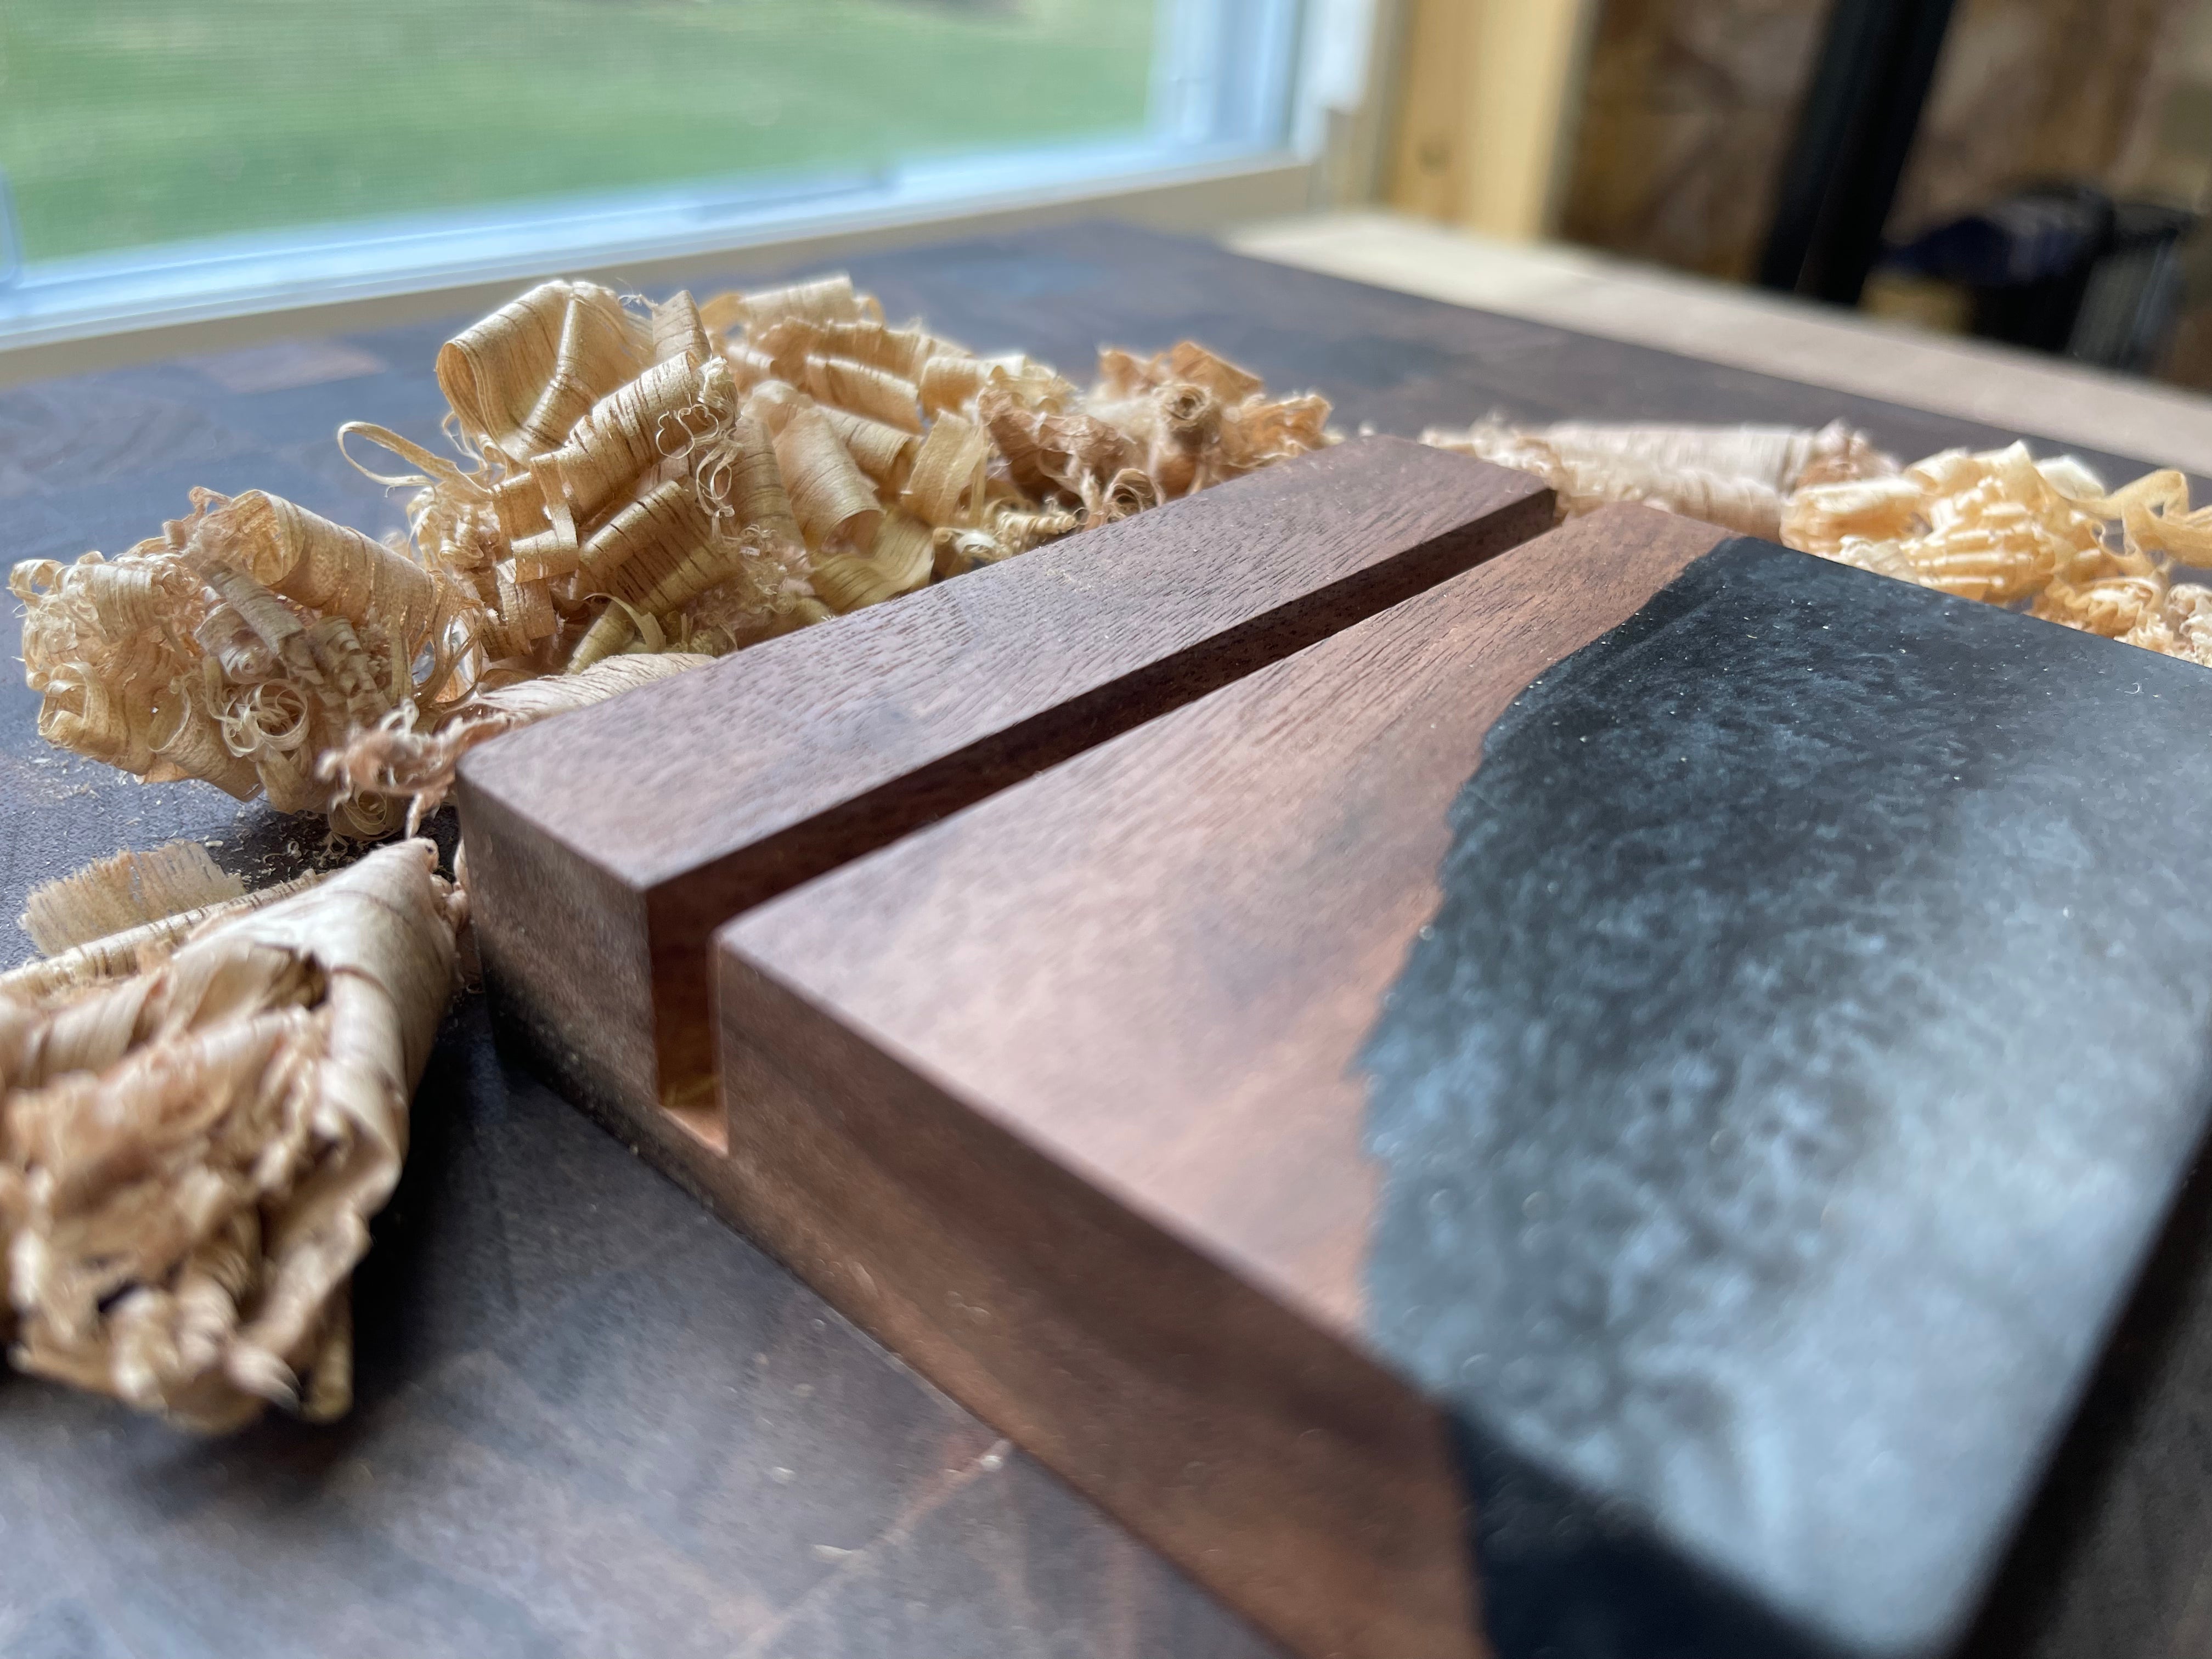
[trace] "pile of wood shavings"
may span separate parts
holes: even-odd
[[[365,422],[340,428],[340,446],[378,444],[415,471],[371,477],[411,490],[408,535],[381,542],[264,492],[192,492],[192,512],[118,556],[19,562],[9,587],[25,604],[24,661],[48,740],[155,781],[197,777],[289,812],[325,812],[337,834],[374,839],[436,803],[459,747],[521,720],[613,694],[642,677],[613,664],[639,655],[696,662],[903,593],[1324,445],[1328,404],[1314,395],[1271,399],[1258,379],[1190,342],[1152,359],[1106,349],[1088,392],[1027,356],[981,357],[915,325],[887,327],[876,301],[840,276],[788,288],[649,305],[586,282],[543,283],[445,344],[436,361],[453,457]],[[558,696],[515,699],[514,687],[554,675],[574,682]]]
[[[408,535],[380,542],[266,493],[192,492],[192,512],[119,556],[18,563],[9,587],[25,604],[24,659],[47,739],[155,781],[197,777],[288,811],[325,811],[334,832],[373,839],[436,804],[472,743],[1148,507],[1330,442],[1319,397],[1270,399],[1257,379],[1189,342],[1151,360],[1108,349],[1088,394],[1027,357],[981,358],[916,326],[887,328],[878,307],[841,276],[790,289],[641,307],[591,283],[544,283],[446,344],[436,364],[457,459],[364,423],[340,428],[417,469],[378,481],[411,490]],[[350,1403],[349,1275],[402,1164],[409,1100],[450,994],[465,908],[416,841],[374,853],[345,871],[246,894],[194,844],[116,855],[33,894],[25,922],[46,959],[0,977],[0,1238],[15,1364],[204,1431],[233,1429],[274,1403],[320,1419]]]
[[[410,1100],[452,990],[461,897],[432,873],[434,848],[415,841],[386,848],[293,896],[241,896],[138,930],[93,960],[62,958],[0,976],[0,1216],[12,1358],[21,1369],[116,1397],[191,1428],[221,1431],[252,1420],[271,1401],[319,1421],[343,1413],[352,1397],[349,1276],[368,1246],[367,1220],[389,1197],[404,1157]]]
[[[2184,567],[2212,567],[2212,507],[2191,511],[2186,478],[2178,471],[2154,471],[2114,492],[2074,457],[2033,459],[2024,443],[1987,453],[1948,450],[1903,468],[1840,422],[1816,430],[1753,426],[1559,424],[1520,428],[1495,417],[1467,428],[1430,428],[1423,441],[1532,472],[1553,486],[1562,520],[1615,501],[1641,502],[1960,597],[2025,610],[2040,618],[2212,666],[2212,587],[2178,578]]]
[[[2212,566],[2212,507],[2191,512],[2186,479],[2179,471],[2159,471],[2109,494],[2094,473],[2069,456],[2036,462],[2022,444],[1990,453],[1942,452],[1888,477],[1814,486],[1791,497],[1783,538],[1791,546],[1956,595],[2002,605],[2026,605],[2033,616],[2212,667],[2212,586],[2177,579],[2181,566]]]

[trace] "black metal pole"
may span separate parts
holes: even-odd
[[[1953,9],[1953,0],[1835,0],[1819,60],[1782,178],[1758,280],[1765,287],[1855,305],[1881,251],[1882,232],[1914,139]]]

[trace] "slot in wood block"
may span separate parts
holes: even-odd
[[[1350,441],[830,623],[754,647],[707,668],[484,745],[465,758],[457,790],[477,933],[496,1015],[572,1095],[649,1146],[675,1145],[672,1126],[718,1146],[724,1135],[712,1085],[708,945],[715,927],[749,907],[1353,623],[1550,527],[1551,495],[1528,477],[1395,439]]]
[[[2199,1142],[2212,1090],[2212,674],[2186,664],[1632,507],[1582,520],[762,908],[723,930],[719,999],[732,1146],[698,1182],[854,1318],[1301,1654],[1651,1659],[1939,1655],[1954,1647],[2018,1526]]]

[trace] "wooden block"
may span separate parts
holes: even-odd
[[[1957,1643],[2038,1485],[2202,1134],[2212,1086],[2212,674],[2180,662],[1631,507],[1583,519],[738,919],[720,934],[720,1008],[731,1149],[694,1179],[853,1317],[1301,1654],[1659,1659],[1943,1654]]]
[[[719,1145],[721,1133],[712,1088],[708,945],[715,927],[750,906],[1337,630],[1549,527],[1551,495],[1528,477],[1397,440],[1351,441],[823,626],[754,647],[713,666],[483,746],[464,761],[458,793],[476,925],[496,1014],[573,1095],[651,1146],[677,1146],[676,1126]]]

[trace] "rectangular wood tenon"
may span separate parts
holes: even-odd
[[[2199,1142],[2212,1090],[2211,675],[2185,663],[1637,508],[1610,508],[1530,544],[735,921],[720,935],[720,1012],[732,1145],[709,1177],[722,1206],[870,1331],[1303,1655],[1894,1659],[1950,1652],[2017,1529]]]
[[[465,757],[457,790],[479,939],[495,1014],[573,1096],[652,1146],[674,1145],[673,1128],[719,1146],[723,1133],[712,1083],[708,942],[716,926],[750,906],[1371,614],[1550,527],[1551,493],[1527,476],[1390,438],[1345,443],[822,626],[756,647],[709,667],[487,744]]]

